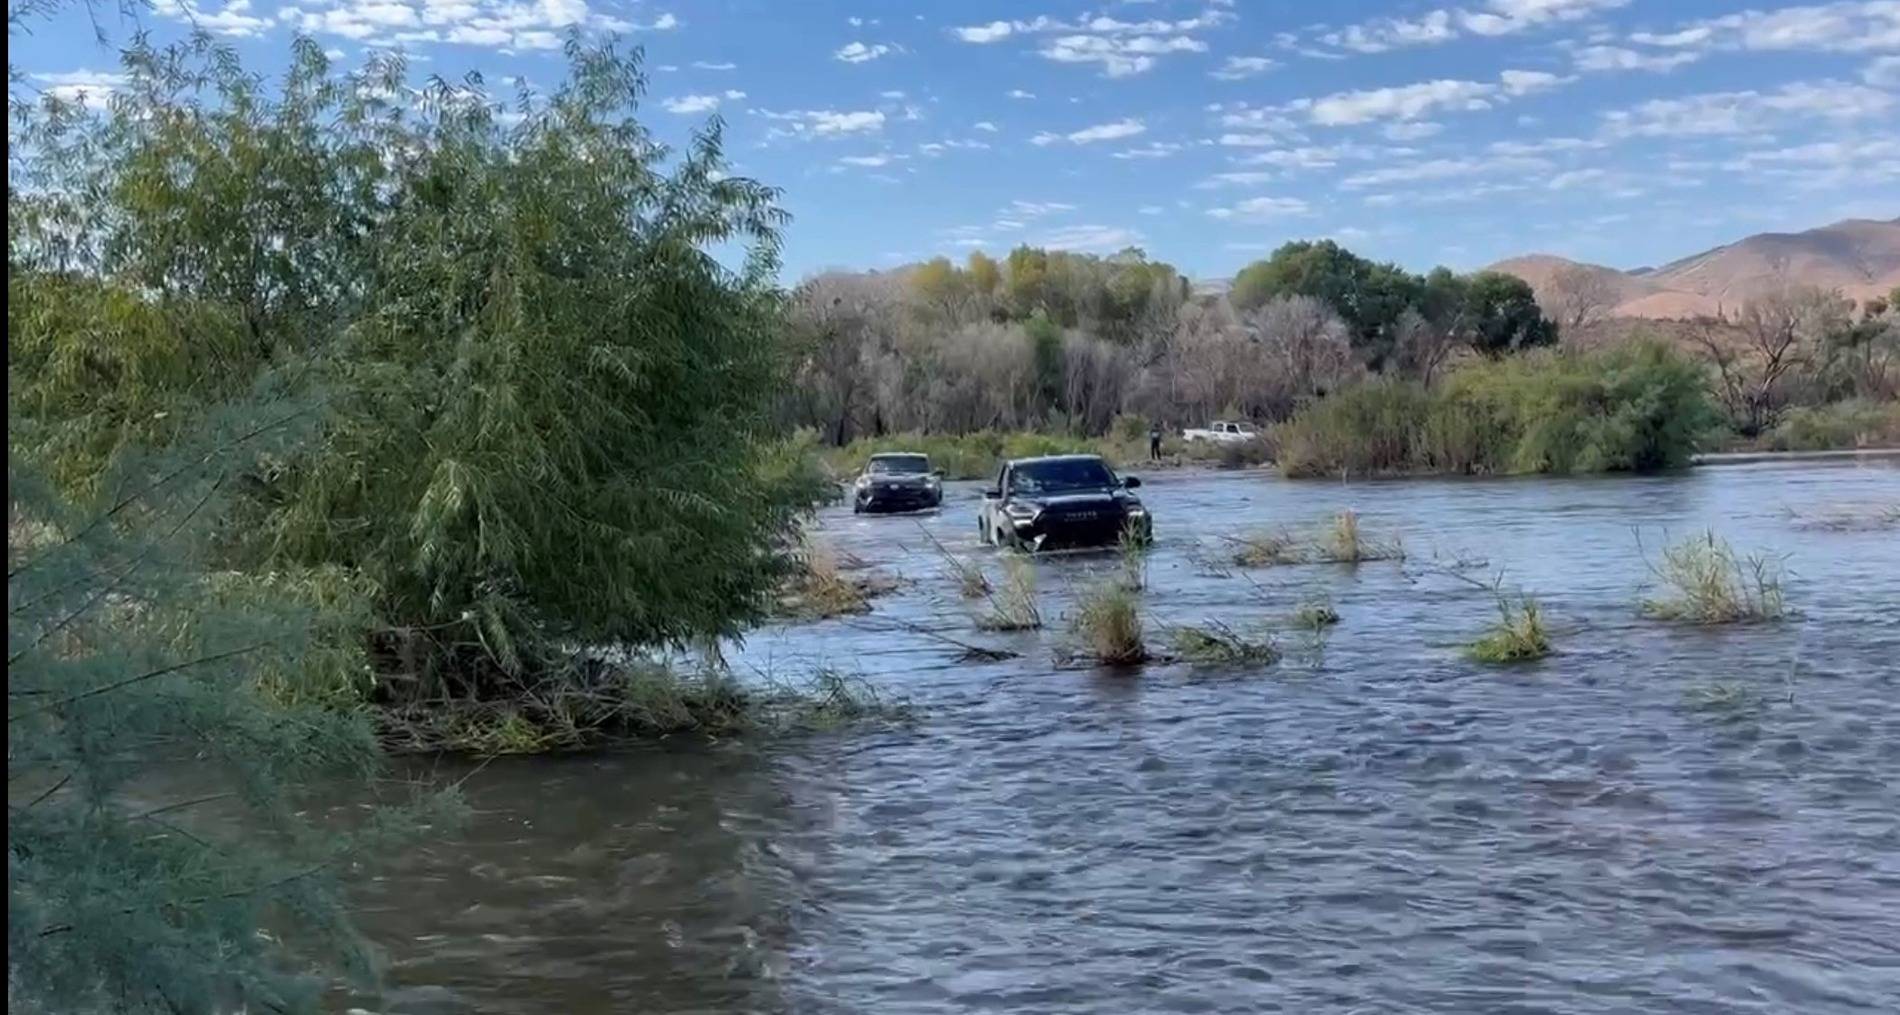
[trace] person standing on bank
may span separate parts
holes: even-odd
[[[1159,423],[1152,424],[1149,431],[1150,455],[1150,462],[1157,462],[1161,461],[1161,443],[1162,433]]]

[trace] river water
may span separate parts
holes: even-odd
[[[1035,563],[1048,630],[1001,637],[978,633],[930,538],[997,566],[976,543],[976,486],[953,485],[940,514],[895,519],[824,513],[821,537],[906,583],[868,616],[760,631],[733,657],[736,666],[789,679],[824,665],[863,675],[916,707],[913,721],[750,744],[678,744],[619,754],[493,762],[467,778],[471,824],[380,869],[357,894],[364,927],[388,954],[388,993],[359,1005],[390,1012],[1893,1012],[1900,999],[1900,530],[1814,525],[1813,519],[1900,501],[1900,468],[1892,461],[1746,464],[1650,478],[1291,483],[1253,473],[1157,473],[1142,490],[1158,521],[1142,609],[1152,638],[1169,624],[1212,620],[1267,632],[1305,596],[1330,595],[1343,619],[1323,643],[1280,629],[1281,662],[1233,672],[1161,664],[1119,673],[1054,665],[1076,593],[1118,562],[1087,554]],[[1789,620],[1699,630],[1643,619],[1636,608],[1659,545],[1713,527],[1738,548],[1786,555]],[[1403,539],[1407,561],[1274,568],[1215,576],[1200,562],[1222,537],[1264,527],[1314,527],[1349,507],[1369,537]],[[1502,588],[1540,597],[1559,653],[1524,667],[1480,667],[1459,651],[1496,613],[1485,584],[1502,572]],[[976,664],[906,625],[1023,653],[1012,661]]]

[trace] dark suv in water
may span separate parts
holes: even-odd
[[[853,484],[853,513],[919,510],[941,506],[942,498],[941,473],[932,469],[927,455],[914,453],[886,453],[873,455]]]
[[[1140,486],[1139,478],[1119,478],[1101,457],[1090,455],[1068,455],[1015,460],[1003,464],[994,487],[985,491],[979,531],[984,542],[1033,550],[1114,545],[1126,534],[1144,542],[1152,537],[1152,521],[1144,505],[1131,491]]]

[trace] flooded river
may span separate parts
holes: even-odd
[[[1218,619],[1241,631],[1271,631],[1305,596],[1329,595],[1343,620],[1323,643],[1279,629],[1282,662],[1233,672],[1155,664],[1131,673],[1055,667],[1075,595],[1118,561],[1080,555],[1035,564],[1048,630],[1016,636],[979,634],[927,534],[1000,570],[976,539],[977,486],[953,484],[941,514],[894,519],[825,512],[823,537],[905,583],[867,616],[757,632],[733,663],[791,679],[824,665],[863,675],[917,706],[914,722],[757,744],[683,745],[599,756],[493,762],[467,781],[473,821],[454,839],[427,843],[383,869],[357,893],[365,928],[388,953],[390,992],[361,1006],[387,1012],[1758,1012],[1895,1012],[1900,999],[1900,532],[1811,525],[1790,517],[1900,501],[1900,468],[1890,461],[1742,464],[1656,478],[1296,483],[1250,474],[1166,472],[1142,477],[1158,531],[1142,605],[1151,638],[1170,624]],[[1640,618],[1647,550],[1713,526],[1737,547],[1786,554],[1788,621],[1697,630]],[[1224,537],[1264,527],[1315,527],[1351,507],[1369,537],[1403,539],[1407,561],[1212,573],[1204,560]],[[1481,587],[1498,575],[1542,600],[1559,654],[1525,667],[1482,667],[1460,653],[1496,613]],[[976,665],[907,626],[1020,652],[1020,659]]]

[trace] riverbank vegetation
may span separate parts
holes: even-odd
[[[1526,282],[1495,273],[1458,274],[1442,268],[1420,275],[1362,258],[1330,242],[1293,242],[1243,270],[1227,292],[1195,292],[1139,249],[1099,258],[1020,247],[1001,262],[976,252],[961,268],[944,259],[882,273],[829,273],[809,280],[793,295],[787,324],[798,376],[777,402],[780,423],[816,434],[835,473],[850,470],[876,449],[927,449],[953,477],[985,478],[1000,458],[1071,451],[1098,453],[1125,467],[1147,458],[1147,426],[1158,423],[1169,434],[1164,459],[1242,467],[1272,458],[1291,476],[1647,471],[1683,466],[1695,452],[1738,447],[1814,449],[1900,443],[1900,315],[1886,299],[1856,305],[1826,291],[1796,286],[1756,297],[1725,318],[1637,325],[1607,343],[1589,326],[1602,308],[1553,307],[1547,315]],[[1181,445],[1171,435],[1216,417],[1251,419],[1268,435],[1262,442],[1221,446]],[[1577,342],[1559,345],[1558,317],[1578,326]]]
[[[204,35],[172,49],[133,44],[111,104],[13,101],[9,152],[9,1002],[40,1010],[311,1010],[327,973],[368,968],[335,895],[335,877],[403,828],[441,827],[453,795],[380,809],[353,831],[310,809],[308,787],[370,776],[382,745],[495,752],[575,746],[620,733],[780,728],[762,715],[837,722],[877,711],[839,679],[783,692],[673,674],[642,662],[660,650],[708,645],[761,621],[796,568],[798,521],[825,489],[808,456],[782,439],[768,408],[788,374],[776,256],[782,215],[774,189],[728,172],[716,122],[676,152],[654,143],[632,114],[644,86],[637,62],[610,49],[570,44],[567,81],[504,109],[472,83],[414,86],[397,56],[340,76],[308,39],[270,86]],[[708,251],[749,251],[730,269]],[[164,789],[182,771],[192,792]]]
[[[1637,342],[1594,351],[1557,350],[1472,364],[1454,371],[1435,388],[1393,378],[1365,384],[1308,407],[1274,432],[1279,468],[1289,476],[1389,475],[1415,473],[1497,474],[1645,471],[1685,465],[1715,418],[1699,368],[1683,353],[1657,342]]]

